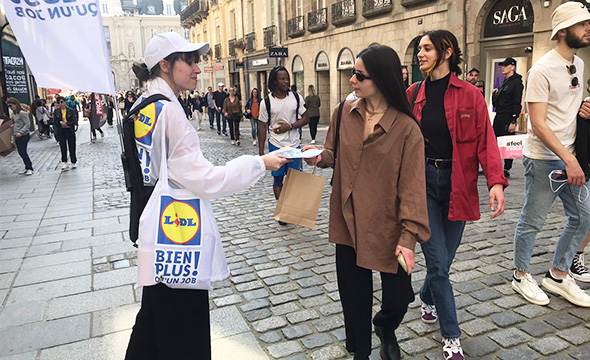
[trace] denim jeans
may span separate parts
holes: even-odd
[[[561,160],[536,160],[524,156],[523,161],[525,169],[524,204],[519,220],[516,227],[514,242],[514,263],[517,270],[528,273],[536,235],[541,230],[551,206],[557,197],[561,199],[565,213],[568,218],[557,244],[553,259],[552,266],[562,271],[567,271],[570,267],[576,252],[581,245],[590,228],[590,197],[585,199],[590,182],[585,183],[587,188],[566,184],[556,192],[552,191],[548,175],[554,170],[565,170],[565,163]],[[557,189],[561,183],[553,183],[553,189]]]
[[[208,114],[210,127],[212,128],[214,127],[215,109],[213,108],[208,108]]]
[[[225,116],[221,111],[219,112],[215,111],[216,121],[217,127],[217,131],[218,133],[222,132],[224,134],[228,133],[227,132],[227,121]],[[222,121],[223,125],[223,129],[221,129],[220,118]]]
[[[420,297],[423,303],[436,306],[442,337],[447,338],[459,338],[461,334],[458,324],[453,291],[449,278],[449,270],[454,258],[456,251],[460,244],[466,221],[452,221],[448,220],[449,205],[451,188],[451,168],[437,168],[433,165],[426,165],[427,204],[431,236],[429,240],[421,245],[427,267],[427,274],[420,290]]]
[[[257,139],[258,125],[258,120],[256,119],[251,118],[250,120],[251,124],[252,132],[252,139],[255,140]]]
[[[28,155],[27,150],[27,146],[30,139],[30,135],[26,134],[19,137],[15,137],[15,144],[17,148],[18,153],[22,159],[24,163],[26,171],[27,170],[33,170],[32,163]]]

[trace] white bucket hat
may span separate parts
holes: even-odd
[[[148,69],[150,70],[162,60],[171,54],[177,52],[193,52],[197,51],[199,56],[201,56],[207,53],[209,49],[209,43],[191,43],[175,32],[166,32],[154,36],[147,45],[144,55],[144,61]]]
[[[581,2],[569,1],[557,7],[552,14],[551,18],[552,24],[552,31],[551,40],[555,40],[557,36],[558,31],[565,29],[576,24],[590,19],[590,13]]]

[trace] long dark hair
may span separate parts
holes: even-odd
[[[391,106],[414,119],[413,114],[406,96],[405,87],[402,79],[401,64],[398,54],[392,48],[382,45],[374,45],[362,50],[356,57],[362,59],[366,69],[376,86],[385,98],[389,106]]]
[[[458,76],[462,74],[462,70],[459,66],[463,60],[461,51],[456,38],[450,31],[444,30],[434,30],[426,32],[426,34],[430,39],[438,55],[438,59],[435,67],[429,71],[429,73],[445,61],[444,56],[447,49],[452,49],[452,54],[449,59],[449,67],[451,72]]]
[[[132,66],[133,71],[139,80],[141,86],[147,81],[155,78],[160,75],[161,71],[160,67],[159,62],[153,67],[150,70],[145,63],[134,62]],[[176,52],[171,54],[163,59],[170,63],[171,69],[173,69],[174,65],[178,60],[182,60],[188,63],[198,63],[199,59],[198,50],[193,52]]]
[[[251,98],[255,97],[253,95],[255,89],[257,93],[257,95],[256,99],[260,99],[261,95],[260,97],[260,91],[256,88],[252,88],[250,96],[250,98]]]
[[[277,76],[279,71],[285,71],[289,77],[290,80],[290,76],[288,71],[285,67],[281,66],[276,66],[271,70],[268,81],[268,86],[271,92],[274,92],[276,88]]]

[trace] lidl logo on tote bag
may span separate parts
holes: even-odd
[[[161,196],[161,208],[159,230],[157,243],[169,245],[201,245],[201,220],[200,199],[184,200],[177,200],[169,196]]]

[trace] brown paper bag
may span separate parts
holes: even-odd
[[[322,177],[289,168],[277,205],[273,219],[296,225],[300,225],[311,229],[314,228],[322,195],[325,185],[326,179]]]

